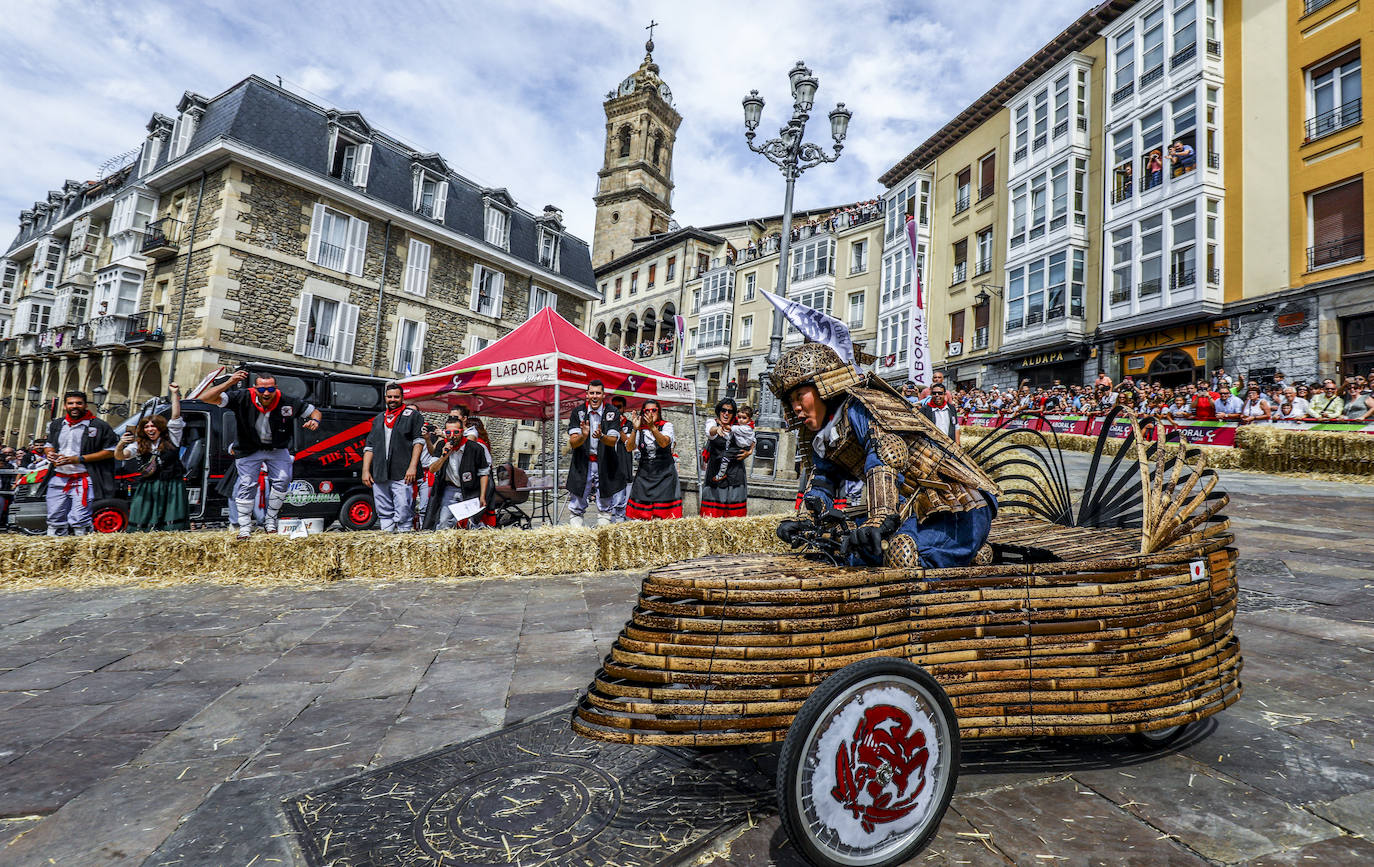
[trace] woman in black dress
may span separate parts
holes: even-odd
[[[747,510],[747,483],[743,459],[747,453],[727,457],[726,452],[731,442],[731,428],[734,423],[737,406],[733,399],[724,398],[715,405],[715,416],[706,424],[707,452],[706,482],[701,491],[700,514],[707,517],[744,517]],[[717,481],[723,461],[725,465],[724,477]]]
[[[115,459],[135,461],[137,466],[137,480],[129,510],[129,528],[134,531],[185,530],[189,527],[187,494],[184,480],[187,471],[181,461],[179,448],[186,423],[181,415],[179,387],[173,382],[170,386],[171,416],[153,415],[126,430],[115,450]]]
[[[631,417],[634,427],[632,448],[639,453],[639,463],[626,507],[626,518],[633,520],[682,518],[681,490],[674,456],[675,436],[673,425],[661,418],[661,405],[654,399],[645,400],[640,413]]]

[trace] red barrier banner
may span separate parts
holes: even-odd
[[[1099,435],[1105,420],[1104,416],[1095,415],[1091,416],[1060,414],[1028,414],[1010,417],[992,413],[967,413],[961,419],[962,425],[1019,430],[1053,430],[1058,434]],[[1234,447],[1240,422],[1166,418],[1162,420],[1171,440],[1177,435],[1193,444],[1226,447]],[[1363,421],[1325,421],[1312,419],[1279,421],[1271,424],[1284,429],[1374,434],[1374,425]],[[1107,435],[1113,438],[1123,439],[1130,433],[1130,422],[1118,419]]]

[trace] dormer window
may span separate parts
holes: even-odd
[[[184,154],[187,150],[198,125],[202,112],[197,109],[188,109],[180,114],[173,128],[171,136],[171,149],[167,159],[174,159]]]
[[[333,177],[359,188],[365,188],[368,181],[372,144],[363,142],[357,142],[342,135],[335,135],[333,143],[329,174]]]
[[[546,226],[541,226],[539,230],[539,265],[555,272],[558,268],[560,241],[560,236],[556,231]]]
[[[424,217],[442,222],[445,217],[448,182],[424,170],[417,167],[414,174],[413,191],[413,210]]]
[[[10,260],[0,260],[0,305],[7,305],[11,304],[18,284],[19,268],[18,264]]]
[[[488,202],[485,209],[484,222],[484,237],[487,242],[503,249],[509,250],[510,214],[500,207]]]

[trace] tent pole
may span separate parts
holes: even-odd
[[[555,377],[554,402],[552,417],[553,437],[550,444],[553,450],[553,479],[551,491],[554,501],[553,524],[557,525],[560,521],[561,515],[561,506],[558,496],[559,467],[561,450],[557,441],[560,437],[561,421],[561,384]],[[555,375],[557,375],[557,365],[555,361]]]
[[[698,515],[701,515],[701,506],[704,484],[704,467],[701,467],[699,440],[699,427],[697,413],[697,403],[694,396],[691,402],[693,424],[692,428],[694,449],[692,462],[698,482]]]

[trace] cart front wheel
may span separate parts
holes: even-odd
[[[1163,729],[1133,733],[1127,735],[1128,741],[1137,748],[1143,751],[1151,751],[1158,750],[1170,745],[1179,740],[1191,730],[1191,723]]]
[[[807,699],[788,731],[780,757],[777,784],[778,805],[788,836],[810,863],[824,867],[836,865],[896,865],[909,859],[926,845],[937,830],[955,790],[961,743],[955,713],[941,686],[926,671],[904,660],[876,657],[851,664],[832,675]]]

